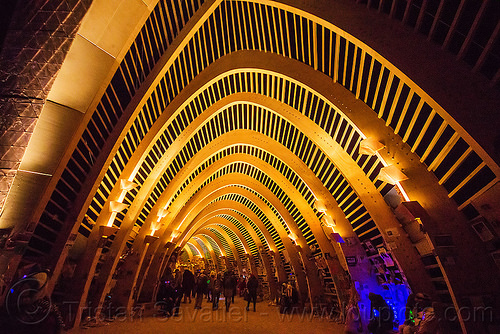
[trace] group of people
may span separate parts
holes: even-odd
[[[246,309],[249,310],[250,304],[253,303],[253,310],[256,310],[257,291],[259,283],[257,278],[252,274],[247,278],[242,276],[239,280],[232,270],[226,271],[223,276],[220,273],[201,271],[194,274],[188,269],[181,270],[177,269],[172,273],[166,273],[163,280],[160,282],[157,294],[157,302],[159,302],[160,308],[165,316],[177,316],[179,312],[180,303],[191,303],[191,297],[195,297],[195,309],[201,309],[202,302],[205,296],[208,302],[212,302],[212,309],[216,311],[219,307],[219,301],[222,294],[224,295],[226,311],[229,311],[231,303],[234,303],[234,298],[237,292],[237,288],[244,287],[243,293],[247,301],[247,305]]]
[[[434,309],[431,305],[431,301],[430,297],[422,293],[417,293],[409,295],[405,309],[405,320],[403,324],[398,327],[398,334],[434,334],[438,333],[438,320],[435,314]],[[368,332],[374,334],[390,334],[394,333],[395,318],[394,312],[382,296],[374,293],[369,293],[369,299],[371,303],[369,317],[367,327]],[[349,334],[360,333],[364,332],[361,314],[358,305],[360,299],[358,294],[354,288],[351,290],[351,297],[347,309],[345,321],[345,328],[344,333]]]
[[[406,304],[405,321],[399,328],[399,334],[433,334],[438,332],[439,322],[437,316],[436,318],[435,310],[431,302],[431,298],[427,295],[422,293],[416,293],[409,296]]]

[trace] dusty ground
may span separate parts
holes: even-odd
[[[236,333],[240,334],[249,333],[255,334],[262,333],[270,334],[279,333],[301,333],[305,334],[324,333],[343,333],[343,325],[337,323],[326,318],[315,317],[310,314],[280,314],[276,306],[268,306],[267,302],[261,302],[257,304],[257,311],[253,312],[251,307],[249,312],[245,310],[246,302],[238,296],[228,312],[224,312],[224,300],[220,300],[219,310],[213,312],[210,304],[204,301],[201,310],[194,310],[194,299],[192,304],[181,304],[180,317],[166,318],[157,315],[152,311],[146,311],[142,317],[131,319],[124,316],[112,322],[105,322],[93,327],[74,329],[70,331],[71,334],[88,333],[86,334],[115,333],[126,334],[130,333],[153,334],[166,333],[172,334],[179,333],[185,334],[192,333],[220,333],[227,334]]]

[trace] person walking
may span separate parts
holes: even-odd
[[[256,305],[257,293],[259,282],[257,278],[256,278],[254,274],[251,274],[246,285],[246,288],[248,292],[247,305],[246,309],[248,312],[250,304],[252,301],[253,303],[253,310],[255,313],[256,309]]]
[[[219,300],[222,289],[223,284],[220,273],[218,273],[216,277],[212,278],[211,285],[212,304],[212,308],[213,310],[217,310],[218,308]]]
[[[182,277],[182,285],[184,292],[184,303],[186,303],[188,299],[190,304],[191,302],[191,294],[192,294],[195,283],[195,277],[193,273],[188,269],[186,269],[183,274]]]
[[[226,311],[229,311],[230,305],[233,297],[237,282],[232,272],[228,270],[225,274],[223,281],[223,285],[225,300]]]
[[[178,269],[177,269],[173,272],[175,273],[174,282],[174,293],[173,291],[174,306],[173,310],[174,316],[178,316],[179,312],[179,310],[183,295],[183,289],[182,284],[183,276],[182,272]]]
[[[344,334],[355,334],[363,332],[363,327],[361,318],[361,314],[359,309],[358,302],[360,301],[360,297],[354,285],[351,288],[349,304],[347,306],[346,317],[344,329]]]
[[[394,313],[390,306],[386,302],[382,296],[374,293],[369,293],[369,299],[371,302],[370,320],[368,324],[368,329],[370,333],[377,334],[393,334],[394,317]]]
[[[196,290],[195,309],[201,309],[201,305],[205,294],[208,289],[208,278],[206,274],[204,273],[200,273],[197,284],[196,285]]]

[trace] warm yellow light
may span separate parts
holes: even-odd
[[[336,223],[333,218],[329,215],[328,214],[324,214],[321,219],[321,220],[325,226],[333,229],[336,225]]]
[[[160,208],[158,211],[157,215],[160,219],[163,218],[169,214],[169,211],[165,208]]]
[[[325,213],[327,210],[325,205],[321,200],[317,199],[314,203],[314,208],[319,212]]]
[[[182,233],[178,230],[173,230],[171,233],[171,242],[172,242]]]
[[[408,179],[408,177],[403,173],[395,166],[394,165],[390,165],[382,168],[381,169],[377,177],[377,179],[393,185],[397,183],[398,182]]]
[[[137,187],[139,185],[131,181],[124,179],[120,179],[120,189],[128,191],[133,189]]]
[[[375,139],[373,138],[366,138],[360,142],[359,149],[358,148],[359,154],[369,155],[371,156],[375,155],[377,151],[379,151],[385,147],[385,145],[384,145]]]
[[[128,206],[129,205],[116,201],[110,201],[109,204],[109,211],[112,212],[116,212],[114,213],[120,212],[127,208]]]
[[[298,238],[297,235],[292,232],[291,231],[288,235],[288,236],[292,241],[296,242],[297,238]]]

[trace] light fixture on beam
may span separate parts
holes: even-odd
[[[120,229],[118,227],[102,225],[100,226],[99,227],[99,233],[101,237],[106,238],[107,238],[112,235]]]
[[[149,244],[153,244],[157,239],[158,241],[159,237],[151,235],[146,235],[144,239],[144,243]]]
[[[124,179],[120,179],[120,189],[128,191],[133,189],[139,186],[139,185],[131,181]]]
[[[164,208],[160,208],[158,211],[157,215],[159,220],[165,217],[169,214],[169,212],[165,206]]]
[[[376,140],[376,139],[368,137],[368,138],[361,140],[358,151],[360,155],[361,154],[372,156],[385,147],[385,145]]]
[[[109,208],[110,212],[114,212],[117,213],[122,211],[128,207],[128,205],[117,201],[110,201],[109,204]]]
[[[173,241],[182,233],[178,230],[173,230],[171,233],[170,237],[171,242],[175,242]]]
[[[324,225],[325,226],[333,229],[336,225],[336,223],[333,218],[329,215],[328,214],[324,214],[321,219],[321,221]]]
[[[390,165],[382,168],[381,169],[377,177],[378,180],[391,184],[395,184],[398,182],[408,179],[408,177],[403,173],[395,166],[394,165]]]
[[[327,210],[325,205],[322,200],[316,199],[314,203],[314,208],[319,212],[325,213]]]
[[[289,238],[295,243],[296,243],[298,237],[297,236],[297,235],[292,232],[291,231],[288,235]]]

